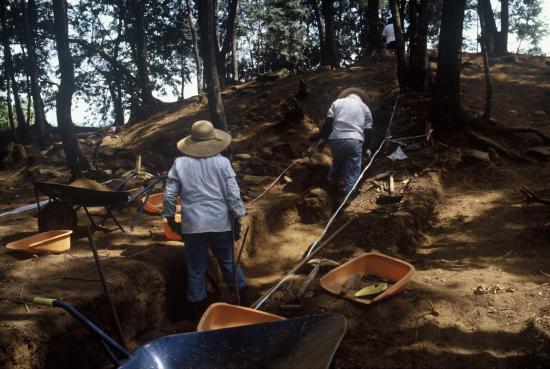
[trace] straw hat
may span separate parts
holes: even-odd
[[[191,134],[178,142],[177,147],[179,151],[186,155],[193,157],[201,158],[213,156],[221,152],[228,147],[231,142],[231,135],[221,130],[214,128],[211,122],[205,120],[201,120],[194,123],[191,128]]]
[[[368,95],[363,89],[355,87],[351,87],[345,89],[340,92],[337,98],[337,99],[341,99],[346,97],[351,94],[355,94],[359,96],[362,99],[363,103],[367,104],[369,99]]]

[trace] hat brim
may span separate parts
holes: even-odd
[[[362,99],[363,103],[368,104],[369,97],[368,95],[363,89],[355,87],[351,87],[345,89],[341,91],[337,97],[337,99],[341,99],[346,97],[351,94],[355,94],[359,96]]]
[[[200,141],[196,140],[193,140],[191,136],[188,136],[177,142],[177,147],[180,152],[188,156],[200,158],[209,157],[219,154],[229,146],[232,139],[230,134],[221,130],[215,129],[215,138]]]

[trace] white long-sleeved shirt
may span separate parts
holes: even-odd
[[[386,45],[390,43],[391,42],[396,40],[395,35],[394,27],[393,24],[389,24],[385,26],[382,33],[382,36],[385,37],[386,43]]]
[[[351,94],[346,97],[333,102],[327,114],[327,118],[333,118],[333,129],[328,139],[357,139],[364,142],[364,135],[363,131],[366,129],[372,129],[372,115],[367,105],[363,103],[362,99],[357,94]]]
[[[163,216],[173,216],[176,211],[176,204],[177,196],[181,196],[182,234],[212,232],[223,232],[231,230],[231,216],[238,218],[242,217],[245,212],[235,174],[228,159],[220,154],[208,158],[196,158],[185,156],[176,158],[172,167],[169,172],[164,193]]]

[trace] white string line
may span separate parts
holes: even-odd
[[[352,188],[346,195],[344,199],[340,205],[331,217],[323,230],[321,234],[310,247],[306,255],[307,258],[314,250],[317,246],[320,241],[326,234],[329,228],[342,209],[353,192],[356,188],[366,172],[372,164],[375,158],[380,151],[387,139],[384,139],[377,150],[371,158],[369,162],[365,167],[358,178],[355,182]],[[394,104],[391,117],[388,126],[387,131],[391,127],[399,98],[400,94],[398,93],[396,100]]]
[[[384,139],[363,170],[351,189],[346,196],[340,205],[331,217],[320,235],[309,248],[305,258],[309,257],[314,250],[318,245],[320,241],[326,234],[330,226],[344,206],[347,201],[365,174],[372,164],[376,156],[378,155],[387,139]],[[259,309],[276,290],[294,274],[289,274],[282,279],[264,296],[255,304],[251,307],[254,309]],[[387,130],[391,127],[398,102],[399,101],[400,93],[398,93],[396,100],[394,104],[389,124]]]
[[[352,188],[347,194],[343,201],[335,212],[329,220],[322,233],[321,234],[310,247],[307,254],[305,258],[309,257],[316,247],[321,239],[324,237],[328,229],[336,217],[342,209],[344,205],[357,186],[359,182],[362,178],[371,165],[373,163],[374,159],[381,150],[386,140],[384,139],[381,143],[379,147],[372,157],[367,165],[362,172]],[[292,276],[295,274],[289,274],[282,279],[265,295],[257,303],[252,306],[253,309],[259,309],[276,290],[280,288],[282,284]]]

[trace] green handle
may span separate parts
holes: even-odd
[[[32,301],[34,304],[52,307],[55,300],[56,299],[41,297],[34,297]]]

